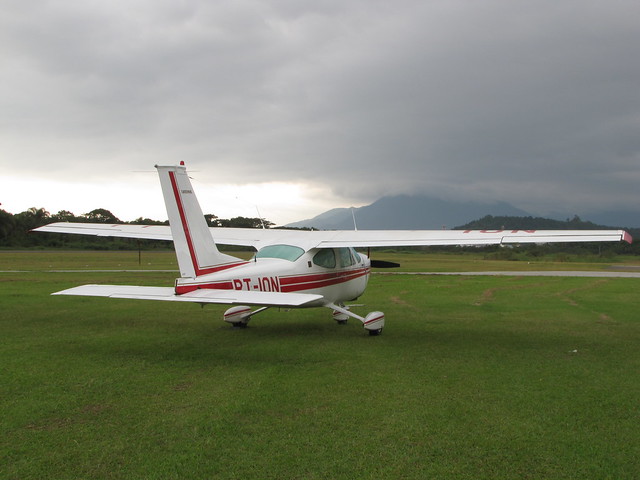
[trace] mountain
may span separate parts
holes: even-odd
[[[590,221],[585,221],[576,215],[572,219],[560,220],[538,217],[496,216],[488,215],[486,216],[455,228],[455,229],[466,230],[526,230],[530,229],[539,230],[599,230],[608,229],[612,227],[596,224]]]
[[[384,197],[369,205],[358,208],[336,208],[323,213],[313,218],[292,223],[285,226],[298,228],[309,227],[324,230],[338,230],[345,229],[349,230],[354,228],[353,215],[359,229],[367,230],[372,229],[434,229],[451,228],[457,225],[461,225],[486,215],[503,216],[529,216],[530,214],[504,202],[485,203],[449,201],[422,195],[400,195]]]
[[[597,224],[637,229],[640,226],[640,211],[626,210],[615,210],[617,211],[610,210],[610,211],[591,213],[581,213],[579,217],[586,218]]]

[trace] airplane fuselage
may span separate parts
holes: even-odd
[[[215,272],[191,278],[180,278],[176,280],[176,294],[183,294],[202,289],[239,290],[261,292],[302,293],[321,294],[324,300],[306,306],[313,307],[331,303],[338,304],[358,298],[364,291],[367,285],[370,273],[370,261],[367,256],[357,253],[352,248],[337,248],[335,249],[312,249],[302,253],[294,260],[261,255],[261,249],[252,260]]]

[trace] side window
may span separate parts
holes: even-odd
[[[336,261],[335,254],[333,249],[321,249],[314,255],[313,260],[314,264],[322,267],[329,268],[336,268]]]
[[[352,248],[350,248],[351,253],[355,263],[357,264],[361,263],[362,259],[358,253]]]
[[[353,261],[349,248],[339,248],[338,251],[340,258],[341,267],[347,267],[353,265]]]

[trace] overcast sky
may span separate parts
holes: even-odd
[[[3,2],[0,11],[0,206],[14,214],[31,206],[84,213],[101,206],[126,221],[141,216],[167,218],[152,165],[186,162],[206,214],[257,216],[256,204],[263,216],[280,224],[312,216],[330,208],[367,204],[387,194],[418,193],[469,200],[504,200],[535,214],[636,207],[640,200],[640,3],[635,0],[398,0],[266,1],[160,0],[29,0]]]

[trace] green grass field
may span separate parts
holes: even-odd
[[[640,279],[509,277],[373,276],[359,311],[383,310],[388,323],[382,336],[370,338],[357,322],[339,327],[326,309],[280,311],[274,309],[257,316],[246,330],[234,330],[220,320],[225,307],[78,297],[51,297],[50,292],[85,283],[172,285],[174,272],[90,272],[82,269],[169,270],[176,268],[172,254],[143,252],[141,267],[136,252],[0,252],[0,270],[26,270],[0,274],[0,479],[76,478],[365,479],[396,478],[515,479],[635,479],[640,471]],[[475,257],[401,254],[410,270],[499,270]]]
[[[461,253],[449,252],[431,253],[425,254],[418,250],[403,252],[372,251],[371,257],[401,263],[400,271],[493,271],[590,270],[618,270],[630,267],[640,268],[640,258],[633,256],[600,257],[592,255],[549,254],[533,259],[515,255],[510,260],[498,258],[502,256],[510,256],[510,249],[505,249],[505,255],[498,253],[468,252]],[[0,270],[38,270],[75,269],[86,270],[93,269],[130,270],[161,269],[178,270],[175,254],[171,250],[143,251],[139,255],[138,251],[93,251],[59,250],[47,251],[37,250],[15,251],[0,251]],[[252,252],[228,252],[243,258],[251,258]]]

